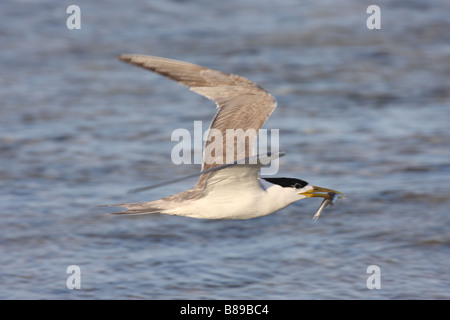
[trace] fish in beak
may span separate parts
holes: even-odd
[[[338,199],[345,199],[345,198],[341,192],[335,190],[324,188],[313,186],[311,187],[313,188],[300,194],[309,197],[320,197],[324,198],[318,210],[313,217],[314,220],[317,220],[323,211],[327,206],[333,207]]]

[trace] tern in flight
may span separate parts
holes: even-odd
[[[198,180],[193,188],[164,198],[147,202],[114,204],[109,206],[123,207],[128,210],[111,214],[127,215],[132,214],[136,215],[158,213],[204,219],[249,219],[269,215],[305,198],[320,197],[325,198],[314,217],[316,219],[327,205],[333,206],[336,200],[343,197],[341,193],[334,190],[313,186],[303,180],[291,178],[260,177],[260,169],[272,161],[284,155],[284,153],[257,155],[251,146],[255,141],[259,130],[276,107],[276,101],[271,94],[244,77],[215,70],[194,64],[166,58],[144,55],[127,54],[119,56],[120,60],[139,66],[162,75],[187,87],[192,91],[216,102],[218,110],[209,128],[209,132],[221,132],[223,151],[232,151],[232,161],[223,162],[223,154],[211,152],[207,158],[204,152],[202,165]],[[246,139],[233,139],[231,145],[227,138],[227,133],[240,129],[245,132],[257,132]],[[206,140],[203,151],[205,151],[213,140],[210,134]],[[237,143],[246,144],[238,147]]]

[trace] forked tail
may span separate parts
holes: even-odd
[[[162,209],[152,206],[151,206],[147,203],[122,203],[124,204],[104,205],[98,207],[123,207],[127,209],[127,210],[119,212],[107,213],[104,215],[136,215],[145,214],[160,213]]]

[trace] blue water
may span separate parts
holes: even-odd
[[[89,1],[64,2],[44,1],[3,1],[0,11],[0,220],[0,299],[450,299],[450,226],[450,131],[450,39],[449,2],[443,1],[377,2],[381,9],[381,30],[366,29],[367,7],[374,3],[354,0],[339,1],[280,1],[265,3],[258,1],[110,1],[106,4]],[[169,139],[174,128],[192,128],[194,120],[203,120],[205,129],[215,113],[215,104],[164,78],[120,62],[116,57],[123,53],[151,54],[184,60],[248,77],[269,91],[278,99],[278,107],[264,127],[280,129],[280,150],[285,152],[278,176],[298,177],[316,185],[337,189],[345,193],[347,198],[325,212],[317,222],[311,219],[321,200],[304,200],[270,216],[244,221],[210,221],[159,215],[136,217],[102,216],[108,210],[97,205],[152,200],[190,188],[195,179],[139,194],[127,194],[127,190],[198,172],[199,165],[173,166],[169,154],[176,143]],[[81,7],[81,30],[66,29],[66,8],[72,3]],[[66,288],[69,265],[80,266],[81,290]],[[367,266],[379,265],[381,289],[367,289]]]

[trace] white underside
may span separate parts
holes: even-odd
[[[304,198],[304,196],[299,195],[299,190],[292,188],[286,188],[268,183],[261,179],[261,186],[257,188],[239,188],[224,190],[219,190],[210,192],[204,197],[199,199],[186,201],[176,207],[164,209],[161,213],[165,214],[186,216],[195,218],[212,219],[249,219],[264,216],[275,212],[295,202]],[[312,187],[308,186],[304,188],[305,191]]]
[[[208,176],[198,196],[193,196],[185,192],[150,202],[125,204],[119,205],[128,208],[127,214],[142,214],[158,212],[165,214],[207,219],[249,219],[268,215],[306,197],[303,193],[314,188],[308,185],[301,189],[293,187],[282,187],[259,178],[259,170],[263,163],[243,164],[227,166],[211,172]],[[271,156],[276,158],[283,154],[275,154]]]

